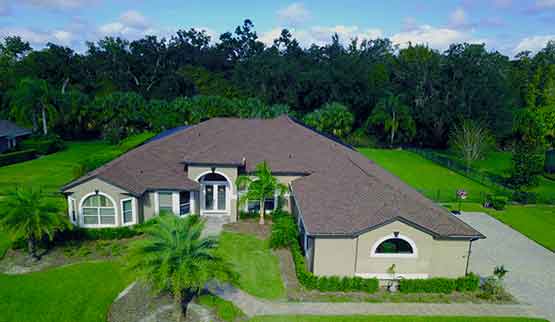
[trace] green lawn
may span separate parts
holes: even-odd
[[[470,317],[428,316],[366,316],[362,315],[348,316],[312,316],[308,315],[302,316],[291,315],[291,316],[284,315],[282,316],[263,316],[255,317],[249,321],[252,322],[332,322],[330,321],[337,322],[548,322],[544,319],[540,319],[511,317]]]
[[[198,297],[198,303],[215,311],[218,318],[223,321],[228,321],[232,322],[237,320],[244,321],[245,319],[245,314],[237,307],[231,302],[223,299],[217,296],[210,294],[206,294]]]
[[[93,141],[79,142],[67,142],[67,147],[65,150],[33,160],[2,167],[0,167],[0,194],[4,194],[16,186],[27,186],[36,188],[40,188],[47,192],[57,192],[59,188],[73,179],[73,169],[81,161],[96,153],[100,153],[110,150],[112,146],[102,141]]]
[[[254,236],[236,233],[227,232],[223,232],[220,237],[220,244],[218,252],[224,259],[231,263],[233,269],[238,275],[237,286],[243,290],[255,296],[268,299],[275,299],[284,298],[286,294],[284,284],[281,278],[279,267],[279,260],[270,250],[268,241],[261,240]]]
[[[483,173],[495,175],[503,177],[509,177],[512,165],[512,156],[511,152],[502,152],[498,151],[489,153],[484,159],[475,161],[472,166],[475,169]],[[538,186],[529,190],[538,194],[542,200],[551,200],[555,201],[555,181],[547,179],[544,177],[540,177]],[[433,152],[451,159],[461,161],[454,155],[447,151],[435,151]]]
[[[370,159],[373,160],[381,166],[391,172],[410,185],[420,191],[429,198],[439,201],[456,201],[456,190],[463,189],[467,191],[469,195],[469,199],[478,201],[482,200],[484,195],[491,192],[491,189],[483,185],[458,174],[448,169],[434,163],[410,151],[361,148],[359,151]]]
[[[0,275],[0,322],[30,321],[39,322],[93,322],[106,321],[107,314],[109,307],[119,292],[123,290],[129,283],[129,275],[124,273],[119,262],[89,262],[23,275]]]
[[[486,212],[495,218],[515,229],[550,250],[555,251],[555,234],[552,233],[555,231],[555,206],[540,205],[530,206],[508,206],[504,211],[499,211],[483,208],[480,204],[472,203],[464,203],[462,207],[462,211],[471,211]],[[452,207],[459,207],[453,203]]]

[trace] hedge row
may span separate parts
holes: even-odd
[[[46,155],[54,153],[62,150],[66,147],[64,142],[59,136],[53,135],[47,136],[40,136],[32,137],[28,139],[24,140],[20,143],[19,148],[23,150],[35,150],[38,154],[42,155]]]
[[[455,291],[461,292],[476,291],[479,287],[479,277],[472,273],[466,276],[454,279],[444,278],[416,279],[401,279],[399,282],[399,290],[403,293],[440,293],[449,294]]]
[[[297,277],[300,283],[308,289],[315,289],[324,292],[339,292],[362,291],[370,293],[376,292],[379,288],[379,282],[376,278],[367,279],[356,277],[322,276],[317,276],[307,270],[306,265],[305,258],[301,251],[298,239],[298,228],[291,214],[282,211],[278,211],[273,213],[273,220],[272,231],[270,239],[270,246],[273,248],[290,248],[294,262]]]
[[[21,151],[13,152],[2,154],[0,154],[0,166],[3,166],[12,164],[26,161],[31,160],[37,157],[37,154],[35,150],[25,150]]]

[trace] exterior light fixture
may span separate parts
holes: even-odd
[[[394,232],[394,236],[397,238],[399,236],[399,232]]]

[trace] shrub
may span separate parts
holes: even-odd
[[[470,291],[470,292],[478,290],[480,282],[480,281],[479,277],[475,274],[471,273],[467,275],[468,276],[457,278],[455,281],[455,285],[456,291],[461,292],[463,292]]]
[[[217,296],[210,294],[204,294],[200,296],[197,299],[200,305],[206,306],[215,310],[216,315],[223,321],[241,321],[246,318],[245,314],[237,307],[231,302],[223,299]]]
[[[366,130],[362,128],[358,128],[349,135],[345,140],[345,142],[353,146],[358,147],[374,147],[378,146],[378,142],[376,138],[375,137],[368,134]]]
[[[270,247],[275,249],[288,247],[293,244],[297,242],[297,227],[292,216],[290,215],[278,215],[273,218],[273,222],[270,240]]]
[[[37,154],[35,150],[22,150],[24,151],[9,152],[11,153],[0,154],[0,166],[2,166],[26,161],[36,158]]]
[[[132,226],[109,228],[87,229],[88,228],[75,227],[57,233],[54,239],[55,242],[64,242],[70,240],[116,240],[135,237],[142,234],[145,227],[152,225],[156,222],[156,218],[144,223]]]
[[[522,204],[535,204],[537,200],[537,194],[533,192],[529,192],[518,190],[516,192],[515,190],[511,199],[515,201]]]
[[[54,153],[65,149],[65,144],[61,138],[56,135],[53,134],[45,136],[38,136],[32,137],[21,142],[18,149],[25,150],[35,150],[38,154],[42,155],[46,155]]]
[[[505,207],[508,201],[508,198],[504,196],[488,196],[488,201],[495,210],[501,210],[505,209]]]
[[[403,279],[399,281],[399,288],[400,292],[405,293],[441,293],[448,294],[453,292],[456,288],[456,283],[454,279],[442,278],[431,278],[429,279]]]

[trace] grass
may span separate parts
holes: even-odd
[[[283,316],[261,316],[255,317],[249,321],[252,322],[326,322],[330,321],[337,322],[541,322],[547,322],[546,320],[540,319],[513,317],[460,317],[438,316],[366,316],[362,315],[344,316],[335,316],[295,315],[285,315]]]
[[[33,160],[2,167],[0,167],[0,194],[5,194],[16,186],[27,186],[36,188],[40,188],[44,191],[50,193],[56,193],[65,184],[74,179],[74,168],[82,161],[94,155],[118,152],[123,153],[138,145],[154,135],[152,133],[147,132],[132,136],[124,140],[118,145],[111,145],[103,141],[73,141],[67,142],[67,148],[62,151]]]
[[[247,317],[239,308],[235,306],[232,302],[224,300],[219,297],[215,296],[211,294],[202,295],[197,299],[199,304],[205,306],[214,310],[218,318],[223,321],[229,321],[231,322],[239,320],[243,320]]]
[[[428,197],[437,201],[456,201],[456,190],[463,189],[467,191],[470,199],[478,201],[482,199],[485,194],[491,193],[491,189],[479,183],[465,177],[455,172],[434,163],[410,151],[361,148],[360,152],[416,189],[420,191]]]
[[[236,283],[238,287],[252,295],[263,298],[270,299],[275,299],[284,298],[286,293],[283,281],[282,281],[279,268],[279,259],[270,250],[268,241],[259,239],[252,235],[227,232],[223,232],[220,237],[220,244],[218,252],[222,257],[232,265],[232,269],[237,273],[238,279]]]
[[[497,151],[493,152],[490,152],[484,159],[475,161],[471,167],[480,172],[506,178],[509,177],[512,165],[512,156],[511,152]],[[538,194],[542,200],[555,200],[555,180],[550,180],[540,175],[538,186],[531,188],[530,191]],[[460,159],[452,153],[448,151],[433,151],[436,153],[451,159],[460,161]]]
[[[0,259],[2,259],[11,244],[11,239],[9,235],[9,234],[0,230]]]
[[[88,322],[106,321],[108,309],[117,295],[129,282],[129,273],[125,275],[118,262],[89,262],[23,275],[6,275],[0,274],[0,311],[0,321],[71,322],[75,321]]]
[[[555,252],[555,234],[552,233],[555,231],[555,206],[540,205],[520,206],[508,205],[505,210],[499,211],[487,208],[483,208],[480,204],[472,203],[462,203],[462,211],[485,212],[516,230],[550,250]],[[457,208],[458,205],[453,204],[452,207]]]

